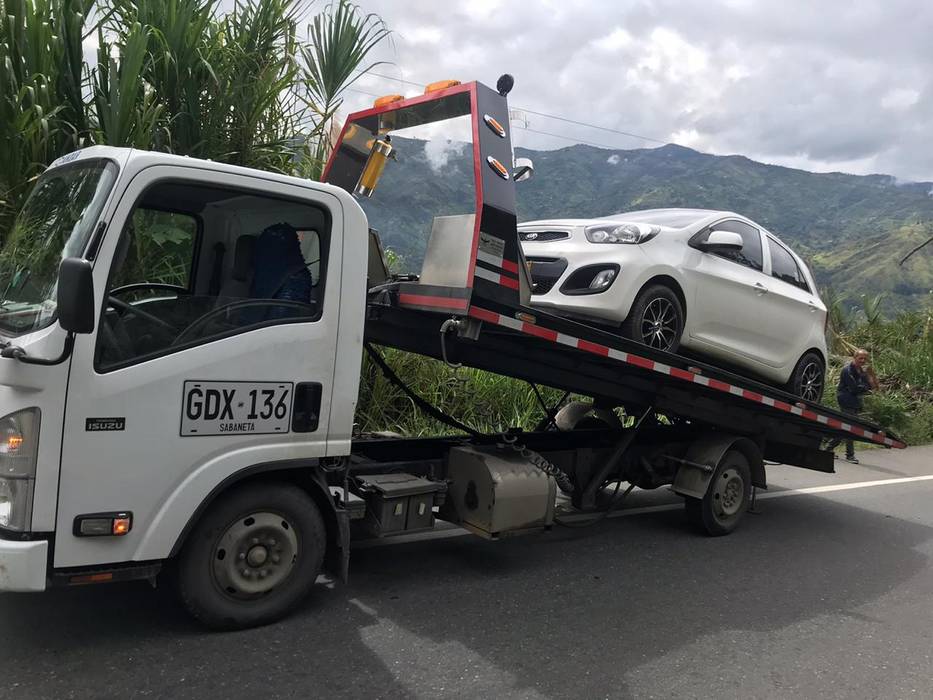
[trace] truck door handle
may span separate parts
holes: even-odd
[[[759,282],[755,282],[754,287],[755,291],[759,293],[759,294],[763,294],[768,293],[769,289]]]
[[[292,431],[298,433],[315,432],[318,428],[319,424],[322,393],[322,384],[315,382],[302,382],[297,385],[295,389],[292,420]]]

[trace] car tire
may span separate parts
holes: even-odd
[[[685,502],[685,509],[688,521],[699,530],[711,536],[727,535],[736,529],[748,508],[751,498],[751,473],[747,457],[738,450],[729,450],[720,461],[703,498],[686,497]]]
[[[818,403],[822,400],[825,382],[825,365],[821,357],[816,352],[807,352],[801,357],[796,366],[787,387],[789,392],[807,401]]]
[[[326,531],[322,516],[314,500],[302,488],[286,483],[252,483],[237,488],[222,496],[209,507],[190,534],[177,562],[176,585],[183,604],[192,615],[208,627],[224,630],[249,628],[270,623],[284,616],[308,594],[321,568],[326,547]]]
[[[642,290],[634,302],[628,316],[622,325],[622,332],[625,337],[645,345],[668,352],[676,353],[679,347],[684,325],[684,311],[677,294],[670,288],[664,285],[656,284]]]

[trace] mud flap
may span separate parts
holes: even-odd
[[[748,458],[753,486],[766,489],[766,479],[763,461],[759,447],[749,439],[726,435],[715,435],[698,440],[691,444],[677,471],[672,488],[674,492],[680,495],[701,499],[706,493],[713,475],[721,460],[730,449],[740,450]]]

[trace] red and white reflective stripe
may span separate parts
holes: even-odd
[[[481,267],[477,265],[474,270],[474,278],[481,278],[511,289],[519,289],[519,283],[518,279]]]
[[[517,275],[518,270],[518,266],[515,262],[505,259],[500,256],[495,255],[479,249],[476,256],[478,260],[502,269]]]
[[[464,298],[448,297],[436,295],[415,294],[407,293],[399,293],[399,303],[406,305],[427,307],[454,310],[466,310],[468,305],[468,300]]]
[[[891,447],[904,448],[906,444],[888,437],[882,432],[873,432],[816,412],[809,408],[791,404],[712,378],[674,367],[633,354],[614,349],[604,345],[584,340],[484,309],[472,305],[468,314],[475,318],[587,352],[687,381],[777,409],[840,430],[854,434]]]

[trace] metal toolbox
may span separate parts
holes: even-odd
[[[541,530],[553,524],[556,495],[556,482],[516,452],[488,448],[458,447],[450,450],[448,465],[449,495],[441,516],[457,523],[479,535],[491,539]]]
[[[441,503],[446,490],[446,483],[427,480],[407,473],[390,473],[361,476],[357,477],[359,495],[365,499],[367,507],[366,529],[376,536],[380,536],[426,530],[434,526],[434,509],[436,502]]]

